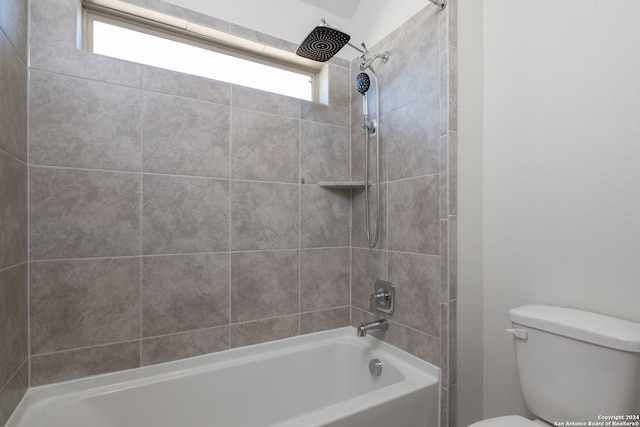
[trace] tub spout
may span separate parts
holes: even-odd
[[[377,331],[386,332],[388,328],[388,321],[385,319],[378,319],[380,320],[373,321],[368,323],[362,324],[357,328],[357,335],[360,337],[365,337],[368,331]]]

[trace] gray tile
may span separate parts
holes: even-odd
[[[350,138],[349,129],[325,124],[302,121],[301,126],[301,175],[307,184],[317,183],[323,181],[348,181],[350,174]]]
[[[299,315],[296,315],[236,324],[231,324],[231,348],[239,347],[277,340],[298,335],[299,325]]]
[[[243,38],[263,44],[282,50],[293,53],[297,50],[297,44],[262,33],[249,28],[230,23],[229,28],[229,32],[232,34],[237,35]]]
[[[27,260],[27,257],[27,170],[27,166],[0,150],[0,187],[2,191],[0,195],[0,269],[8,267]]]
[[[31,262],[30,308],[31,346],[31,354],[37,354],[136,339],[140,337],[140,262],[138,258],[113,258],[103,259]]]
[[[370,247],[366,232],[366,210],[365,191],[362,189],[352,191],[351,222],[351,236],[352,246],[366,248]],[[388,243],[388,226],[387,207],[388,185],[383,183],[380,188],[380,227],[378,231],[378,240],[375,249],[387,249]],[[378,211],[377,208],[377,185],[370,186],[368,195],[370,228],[369,235],[372,242],[375,238]]]
[[[447,18],[449,22],[448,43],[452,46],[457,47],[458,37],[458,0],[449,0],[448,5]]]
[[[379,279],[383,280],[387,280],[388,262],[388,253],[385,251],[366,249],[352,248],[352,274],[351,305],[365,311],[369,311],[370,307],[370,297],[373,292],[375,281]],[[381,314],[379,311],[375,313]]]
[[[440,340],[440,362],[441,376],[440,380],[443,387],[448,387],[450,383],[449,379],[450,375],[449,344],[449,336],[448,332],[449,324],[449,315],[448,304],[443,303],[440,310],[441,316],[440,325],[441,329]]]
[[[230,105],[230,85],[201,77],[153,67],[145,66],[143,69],[143,87],[145,90],[157,92],[224,105]]]
[[[135,174],[31,167],[30,174],[30,240],[31,259],[40,259],[135,255],[139,253],[140,193],[140,176]]]
[[[136,368],[140,366],[140,341],[133,341],[108,345],[33,356],[31,358],[31,383],[32,387],[95,375]]]
[[[436,366],[440,366],[440,339],[393,322],[392,322],[387,333],[386,339],[389,344],[393,345]]]
[[[457,366],[456,362],[457,340],[457,335],[456,331],[457,325],[456,317],[457,307],[456,300],[451,300],[446,304],[442,304],[442,340],[441,347],[442,369],[442,383],[446,388],[457,383]]]
[[[1,113],[0,118],[0,149],[4,150],[23,161],[27,161],[27,107],[28,97],[27,93],[28,83],[27,70],[24,64],[4,34],[0,30],[0,109]],[[4,3],[15,3],[15,0],[3,3],[0,8],[6,7]],[[3,15],[0,11],[0,21]]]
[[[229,349],[229,326],[220,327],[191,331],[158,337],[142,339],[142,353],[141,360],[143,366],[161,363],[212,353]]]
[[[381,118],[381,126],[380,139],[378,149],[378,156],[376,153],[377,142],[375,136],[369,136],[368,149],[368,164],[369,182],[376,182],[376,169],[379,165],[379,173],[380,181],[384,182],[388,180],[387,164],[388,152],[388,145],[382,134],[387,133],[383,130],[386,125],[387,115]],[[365,147],[365,133],[363,128],[359,126],[352,127],[351,138],[351,179],[354,181],[364,181],[365,179],[366,152]],[[379,161],[375,160],[379,157]]]
[[[389,252],[389,270],[388,279],[396,286],[396,308],[391,318],[396,322],[410,327],[437,337],[440,335],[440,260],[437,256]]]
[[[448,49],[440,54],[440,123],[440,133],[445,135],[448,130],[457,130],[457,73],[457,48],[450,46]]]
[[[300,117],[300,100],[286,96],[245,87],[237,86],[232,86],[232,107],[266,113],[296,119]]]
[[[28,374],[29,363],[25,360],[23,364],[6,385],[0,386],[0,425],[4,425],[22,399],[28,388],[29,383]]]
[[[29,33],[30,65],[33,69],[45,70],[80,77],[134,87],[140,87],[141,81],[141,65],[108,57],[85,52],[77,49],[77,33],[78,3],[74,0],[39,0],[30,4],[30,29]]]
[[[143,178],[143,195],[142,246],[144,254],[208,252],[224,251],[229,249],[228,228],[229,196],[229,182],[215,179],[146,175]]]
[[[449,261],[449,247],[448,243],[449,239],[448,220],[441,220],[441,230],[440,234],[441,238],[440,273],[440,303],[447,303],[450,298],[449,273],[450,264]]]
[[[332,248],[330,249],[321,249],[301,250],[300,257],[300,295],[301,311],[313,311],[350,305],[350,248]]]
[[[340,307],[331,309],[306,313],[302,313],[300,316],[300,334],[306,334],[328,330],[344,327],[350,325],[350,311],[349,307]]]
[[[350,127],[350,99],[352,88],[352,82],[350,76],[350,69],[332,64],[328,64],[328,69],[328,105],[306,101],[301,101],[301,119],[344,127]]]
[[[449,58],[449,51],[447,50],[439,55],[440,92],[439,101],[439,112],[440,132],[443,136],[446,133],[450,126],[450,74],[449,69],[450,65]]]
[[[427,22],[427,20],[440,15],[440,11],[431,4],[427,4],[412,16],[405,21],[398,27],[392,31],[379,42],[373,45],[373,47],[369,48],[372,51],[381,51],[385,45],[387,45],[396,40],[413,27],[417,25],[437,25],[436,21],[431,21]]]
[[[448,403],[449,397],[449,389],[442,387],[440,389],[440,427],[449,427],[449,416],[448,411],[449,401]],[[455,427],[455,424],[452,424],[451,427]]]
[[[447,134],[440,136],[440,164],[439,168],[440,170],[439,174],[440,180],[440,218],[444,220],[447,219],[449,207],[449,138]]]
[[[230,23],[229,22],[207,15],[160,0],[129,0],[126,2],[148,9],[191,22],[202,25],[225,32],[229,32]]]
[[[457,426],[457,409],[458,405],[457,400],[457,383],[451,385],[448,390],[448,408],[449,426]]]
[[[299,258],[297,250],[284,251],[231,253],[231,323],[250,321],[296,313],[299,311]]]
[[[183,255],[142,257],[142,331],[143,337],[168,334],[223,325],[229,323],[229,254],[191,254]]]
[[[231,185],[231,250],[281,249],[298,248],[299,211],[299,194],[298,185],[233,181]]]
[[[141,166],[140,129],[140,119],[141,111],[140,90],[116,85],[54,74],[32,71],[30,91],[30,160],[32,164],[133,171],[140,171]]]
[[[457,47],[450,47],[449,52],[449,118],[449,130],[456,130],[457,132],[458,126],[458,70]]]
[[[299,181],[299,120],[233,108],[232,113],[232,173],[234,179],[244,179],[295,183]]]
[[[393,110],[414,100],[437,91],[439,87],[439,37],[438,14],[434,13],[425,16],[384,47],[392,54],[388,62],[377,67],[380,83],[380,107],[383,114]]]
[[[389,180],[396,180],[438,173],[439,169],[440,142],[439,133],[439,124],[437,119],[439,110],[439,101],[438,92],[419,99],[401,107],[384,116],[383,139],[388,148],[388,172]]]
[[[457,215],[457,169],[458,149],[457,132],[453,131],[449,132],[448,142],[449,146],[448,153],[448,198],[449,204],[448,215]]]
[[[301,222],[301,239],[300,243],[303,248],[319,247],[348,246],[350,241],[350,194],[348,190],[337,190],[320,187],[316,185],[303,185],[301,189],[301,204],[300,208]]]
[[[433,175],[429,176],[399,181],[389,183],[389,202],[388,206],[389,224],[389,250],[440,255],[439,188],[439,175]]]
[[[20,366],[28,357],[28,326],[27,275],[27,265],[24,263],[14,267],[0,271],[0,390],[10,381]]]
[[[5,0],[0,5],[0,27],[7,36],[17,52],[20,56],[23,63],[26,64],[28,55],[28,13],[29,5],[28,0]]]
[[[149,172],[229,178],[230,129],[230,107],[150,92],[145,92],[142,124],[144,171]]]
[[[458,267],[457,242],[458,241],[457,230],[457,216],[450,216],[448,220],[448,224],[449,236],[448,240],[449,256],[449,299],[457,299],[457,285],[458,279],[457,275]]]

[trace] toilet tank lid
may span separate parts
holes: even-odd
[[[640,353],[640,324],[629,321],[580,310],[546,305],[531,304],[511,309],[509,312],[511,321],[515,323],[598,345],[620,350]]]

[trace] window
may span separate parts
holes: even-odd
[[[195,75],[311,101],[318,100],[318,66],[287,52],[198,25],[117,1],[109,1],[109,7],[99,6],[91,1],[84,1],[83,6],[83,49],[98,54]]]

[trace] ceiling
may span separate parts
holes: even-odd
[[[303,2],[343,17],[347,19],[351,19],[360,5],[361,0],[299,0]]]

